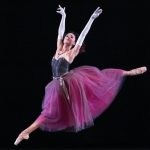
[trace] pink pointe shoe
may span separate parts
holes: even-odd
[[[22,140],[28,140],[29,138],[29,134],[26,132],[21,132],[15,141],[14,144],[15,145],[17,146]]]
[[[140,68],[133,69],[129,71],[126,72],[126,75],[131,76],[139,75],[142,74],[147,71],[147,68],[145,67],[138,67]]]

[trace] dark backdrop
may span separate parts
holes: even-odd
[[[61,17],[55,12],[59,4],[66,7],[66,31],[73,30],[80,33],[91,15],[97,6],[101,6],[103,10],[102,15],[93,23],[92,27],[85,40],[87,52],[78,56],[71,66],[73,68],[82,65],[91,65],[101,68],[120,68],[126,70],[145,65],[149,68],[149,35],[150,31],[149,26],[149,12],[150,6],[144,1],[115,0],[111,1],[105,0],[101,1],[97,0],[77,0],[72,1],[46,0],[41,1],[39,0],[21,1],[3,1],[1,12],[1,37],[2,35],[0,61],[1,69],[0,88],[1,94],[0,102],[1,110],[0,147],[16,148],[13,145],[15,139],[20,132],[29,125],[37,118],[41,111],[41,104],[46,84],[52,80],[51,67],[50,63],[55,51],[56,47],[57,32]],[[127,78],[120,92],[110,107],[100,117],[95,120],[95,126],[78,133],[66,133],[62,132],[50,133],[38,130],[31,134],[29,142],[23,142],[17,147],[22,148],[38,148],[42,147],[49,148],[64,148],[68,147],[73,148],[85,147],[83,148],[130,147],[150,147],[149,143],[150,135],[150,113],[149,109],[150,105],[149,86],[150,82],[149,71],[143,75]]]

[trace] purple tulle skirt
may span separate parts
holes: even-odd
[[[39,127],[43,130],[49,131],[51,132],[60,130],[77,132],[93,125],[94,119],[102,114],[108,107],[112,103],[122,84],[124,78],[123,74],[123,70],[119,69],[107,69],[99,70],[98,68],[91,66],[82,66],[71,70],[65,75],[63,77],[63,81],[65,84],[65,90],[58,79],[53,79],[45,88],[45,95],[43,99],[42,106],[42,112],[36,120],[41,126]]]

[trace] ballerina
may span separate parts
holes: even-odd
[[[145,66],[134,69],[128,71],[120,69],[109,68],[101,70],[93,66],[82,66],[69,70],[69,66],[74,60],[77,55],[82,52],[83,42],[93,23],[96,18],[102,13],[102,9],[99,7],[94,11],[78,38],[75,33],[71,32],[66,34],[64,38],[65,28],[65,21],[66,17],[65,8],[63,8],[59,5],[57,12],[62,16],[58,31],[57,45],[57,49],[55,54],[52,59],[51,64],[52,66],[53,80],[46,85],[45,90],[45,94],[43,99],[42,108],[42,112],[38,117],[31,125],[21,132],[14,143],[16,146],[23,140],[29,139],[29,135],[35,130],[39,128],[46,131],[50,132],[61,131],[61,130],[73,132],[78,132],[94,125],[94,119],[98,117],[110,106],[118,92],[120,88],[125,77],[129,76],[133,76],[143,74],[147,69]]]

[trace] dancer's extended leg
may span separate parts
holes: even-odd
[[[124,75],[127,76],[133,76],[142,74],[147,71],[147,69],[144,65],[144,67],[141,67],[133,69],[128,71],[124,71]]]

